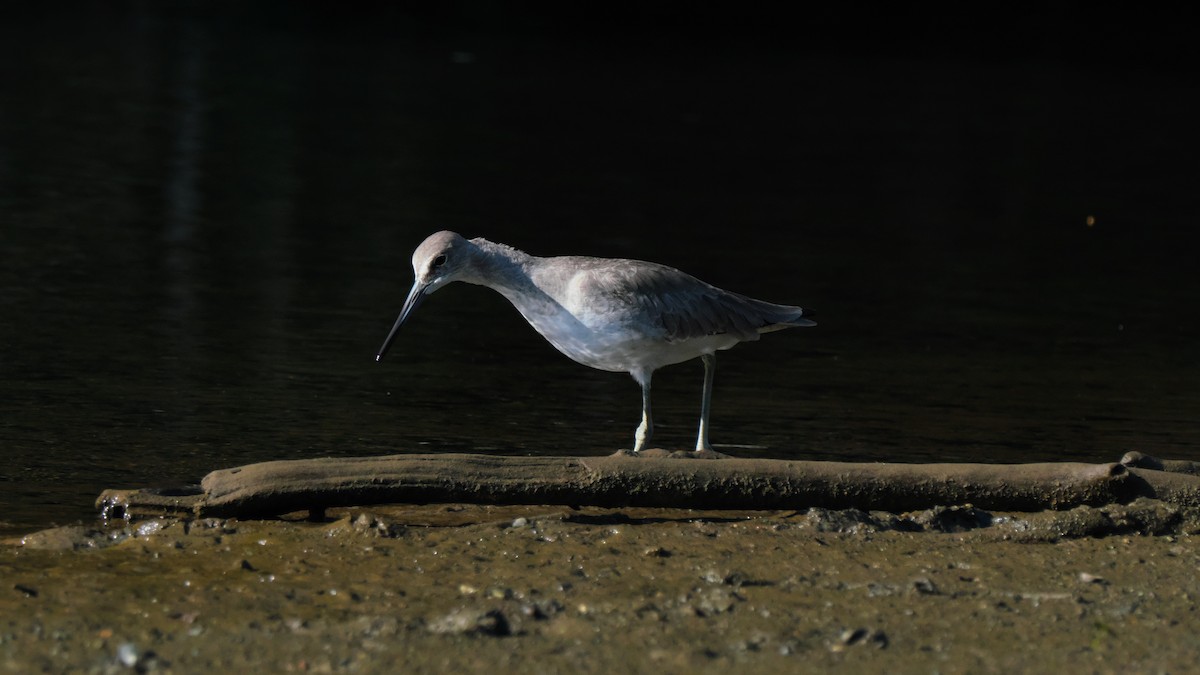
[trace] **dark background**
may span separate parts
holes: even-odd
[[[455,3],[421,8],[400,4],[146,2],[0,9],[0,331],[0,529],[21,530],[88,517],[100,488],[195,482],[208,470],[265,459],[436,451],[594,455],[630,445],[641,401],[630,378],[583,368],[556,353],[498,296],[480,288],[448,287],[421,307],[382,366],[372,360],[411,282],[410,252],[427,234],[444,228],[508,243],[536,254],[588,254],[657,260],[754,297],[817,308],[819,327],[775,334],[722,355],[714,399],[713,442],[742,456],[875,461],[1113,461],[1127,449],[1200,460],[1197,397],[1197,82],[1187,21],[1166,10],[1151,14],[1052,4],[1033,11],[962,14],[850,5],[794,12],[732,7],[704,11],[682,4],[575,6]],[[692,443],[700,388],[700,367],[685,363],[655,375],[656,441],[673,448]]]

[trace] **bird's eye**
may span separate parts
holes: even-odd
[[[444,254],[439,254],[432,262],[431,267],[435,269],[440,267],[447,262],[447,256]]]

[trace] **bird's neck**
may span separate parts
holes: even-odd
[[[547,322],[547,318],[558,317],[565,311],[559,301],[555,299],[557,284],[545,278],[543,263],[548,259],[530,255],[509,246],[475,238],[471,243],[477,247],[478,253],[474,257],[475,276],[469,279],[464,277],[464,281],[489,287],[504,296],[534,328],[556,344],[554,321]]]
[[[512,247],[477,237],[469,242],[477,248],[477,253],[473,258],[474,274],[470,277],[463,277],[464,281],[490,287],[511,299],[513,293],[524,294],[534,290],[534,285],[531,279],[531,269],[537,258]]]

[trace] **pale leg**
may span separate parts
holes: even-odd
[[[703,354],[702,358],[705,368],[705,373],[702,398],[700,422],[698,436],[695,450],[713,450],[708,439],[709,421],[712,391],[716,365],[714,354]]]
[[[651,390],[649,374],[639,379],[642,387],[643,409],[643,414],[641,422],[636,431],[635,436],[635,445],[632,452],[637,453],[645,448],[652,436],[653,429],[650,394]]]

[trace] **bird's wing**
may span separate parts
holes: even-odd
[[[717,288],[673,268],[657,264],[637,261],[637,264],[606,270],[599,280],[606,290],[630,305],[645,324],[661,327],[663,337],[670,342],[706,336],[728,334],[742,341],[758,339],[760,333],[792,326],[813,325],[810,320],[802,318],[804,311],[800,308],[769,303]]]

